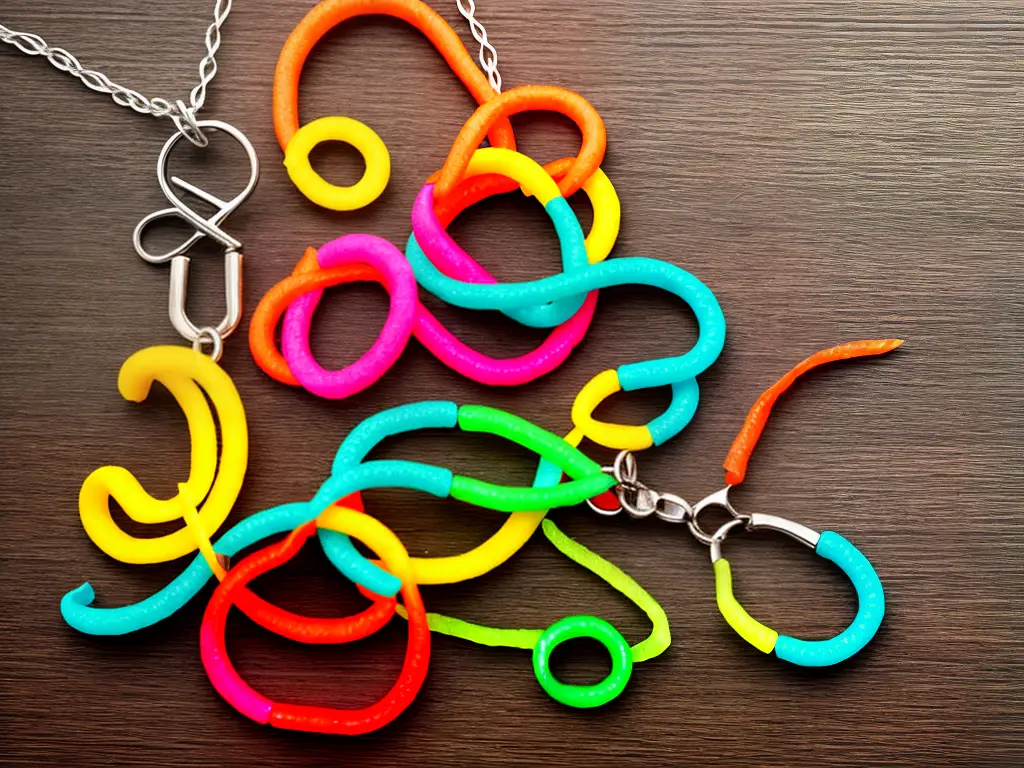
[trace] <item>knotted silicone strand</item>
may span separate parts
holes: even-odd
[[[630,648],[633,662],[641,662],[658,656],[670,646],[671,636],[668,618],[660,604],[630,576],[613,564],[566,535],[548,518],[543,523],[543,532],[550,542],[567,557],[592,572],[634,602],[651,619],[652,631],[648,637]],[[481,645],[496,647],[508,647],[532,650],[545,630],[539,629],[510,629],[489,627],[436,613],[427,613],[427,621],[432,631],[466,640]],[[401,616],[407,616],[400,604],[395,611]]]
[[[727,484],[734,485],[743,482],[751,455],[764,429],[774,403],[801,375],[823,364],[857,357],[884,354],[898,347],[903,343],[903,339],[885,339],[856,341],[843,344],[818,352],[801,362],[765,391],[750,410],[742,427],[732,444],[723,465],[726,471],[725,480]]]
[[[577,191],[601,164],[605,153],[607,136],[604,122],[591,104],[579,94],[553,86],[521,86],[501,93],[480,106],[462,128],[446,159],[444,166],[435,179],[434,195],[439,200],[446,198],[463,176],[473,154],[477,150],[490,127],[516,114],[529,111],[549,111],[563,114],[576,122],[582,133],[582,144],[575,163],[558,184],[563,196],[569,196]]]

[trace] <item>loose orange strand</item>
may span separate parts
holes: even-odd
[[[903,343],[903,339],[885,339],[854,341],[817,352],[797,365],[763,393],[748,413],[743,426],[733,442],[723,465],[726,471],[725,480],[727,484],[734,485],[743,482],[751,455],[763,431],[775,402],[801,375],[823,364],[858,357],[884,354],[898,347]]]

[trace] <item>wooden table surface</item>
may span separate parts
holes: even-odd
[[[172,579],[183,563],[141,567],[114,563],[88,540],[77,517],[77,488],[95,466],[123,463],[154,493],[171,495],[188,470],[188,433],[179,409],[164,391],[138,406],[121,400],[115,384],[122,360],[145,345],[179,342],[166,317],[168,270],[141,262],[130,245],[137,219],[164,205],[153,163],[171,123],[132,114],[36,59],[0,50],[0,292],[3,329],[0,762],[14,766],[351,766],[436,765],[1020,766],[1024,760],[1021,647],[1022,303],[1020,298],[1023,11],[1016,0],[893,2],[483,1],[478,9],[498,50],[506,84],[553,83],[584,93],[608,124],[609,148],[604,166],[623,202],[623,227],[613,256],[647,255],[685,266],[715,290],[730,323],[726,350],[701,380],[700,411],[682,435],[639,459],[649,483],[695,499],[721,486],[721,460],[755,396],[800,358],[842,340],[899,336],[906,346],[884,359],[850,363],[813,374],[780,403],[735,503],[845,534],[872,560],[886,587],[887,615],[876,640],[853,661],[827,670],[796,669],[744,645],[718,615],[707,552],[680,528],[652,521],[606,520],[578,508],[553,515],[568,533],[629,571],[663,603],[673,626],[673,644],[664,656],[637,666],[625,695],[600,711],[567,710],[544,695],[533,678],[529,654],[435,636],[429,678],[416,703],[391,726],[360,739],[276,731],[247,721],[216,696],[202,670],[197,641],[203,598],[155,628],[117,639],[78,635],[59,616],[60,595],[89,579],[104,607],[139,600]],[[377,386],[347,401],[329,402],[272,382],[252,364],[244,331],[259,297],[289,271],[306,246],[359,230],[404,241],[413,194],[440,162],[474,105],[423,36],[390,19],[355,21],[330,34],[311,56],[302,85],[302,119],[343,113],[373,125],[390,147],[394,173],[386,193],[366,211],[342,214],[316,209],[295,191],[283,170],[271,126],[271,81],[278,50],[310,2],[246,0],[231,15],[204,117],[228,120],[248,133],[264,162],[261,185],[226,227],[246,242],[245,322],[223,358],[246,404],[252,448],[247,481],[228,523],[272,505],[308,498],[327,474],[334,448],[359,420],[385,407],[430,397],[499,405],[563,433],[574,392],[598,370],[687,349],[696,324],[680,303],[650,289],[605,291],[589,336],[562,369],[529,386],[502,391],[475,385],[447,370],[415,342]],[[35,32],[144,94],[184,99],[196,78],[210,0],[154,4],[109,0],[58,4],[5,0],[0,23]],[[499,626],[543,627],[566,614],[606,616],[633,642],[648,633],[647,619],[609,587],[564,559],[539,535],[505,567],[472,582],[423,590],[429,609]],[[272,699],[362,707],[384,694],[399,671],[406,629],[400,620],[356,647],[299,647],[231,617],[230,650],[242,674]],[[786,634],[823,638],[845,627],[855,612],[854,594],[842,574],[781,537],[749,535],[729,545],[739,595],[752,614]],[[479,205],[452,228],[460,242],[503,280],[523,280],[555,270],[557,244],[537,204],[512,197]],[[453,554],[483,539],[502,517],[408,492],[373,491],[366,504],[418,554]],[[387,313],[382,291],[366,286],[331,290],[318,316],[313,345],[324,364],[344,366],[369,346]],[[529,481],[530,457],[493,440],[433,433],[387,444],[380,455],[428,459],[490,479]],[[311,545],[298,561],[256,583],[260,593],[293,609],[326,616],[354,611],[361,600]],[[467,341],[500,356],[525,352],[543,336],[498,317],[440,308],[439,315]],[[576,151],[577,135],[567,120],[535,117],[515,121],[524,151],[545,161]],[[188,309],[206,323],[221,317],[221,260],[215,248],[197,248]],[[232,195],[242,178],[224,142],[186,174],[205,189]],[[572,683],[599,679],[608,665],[602,650],[581,640],[556,655],[556,671]],[[653,417],[668,401],[660,389],[619,398],[601,414],[635,421]],[[316,167],[344,184],[359,177],[359,156],[343,147],[317,151]],[[438,11],[469,41],[462,19],[447,1]]]

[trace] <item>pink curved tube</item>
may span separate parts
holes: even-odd
[[[597,292],[591,292],[577,312],[564,323],[553,330],[537,348],[521,356],[501,359],[487,356],[463,343],[417,300],[415,275],[405,256],[389,242],[371,235],[347,235],[325,245],[318,253],[318,263],[323,268],[354,262],[370,264],[384,276],[392,300],[388,319],[373,347],[354,364],[338,371],[326,371],[314,360],[309,343],[309,334],[314,312],[322,296],[323,290],[307,293],[292,303],[286,312],[281,337],[282,353],[296,379],[314,394],[333,399],[341,399],[368,387],[383,375],[400,356],[411,333],[440,361],[461,375],[488,386],[517,386],[534,380],[558,368],[584,336],[596,310]],[[438,255],[438,268],[451,277],[469,282],[492,283],[497,281],[470,256],[457,247]]]
[[[376,341],[356,362],[340,370],[328,371],[315,360],[310,349],[309,334],[313,313],[323,291],[304,295],[291,304],[285,315],[282,330],[282,350],[290,369],[298,381],[312,393],[331,399],[342,399],[357,393],[375,383],[399,358],[411,336],[416,310],[419,304],[415,277],[403,254],[387,240],[367,234],[351,234],[336,239],[323,246],[318,253],[319,264],[326,267],[355,262],[369,264],[384,276],[391,299],[388,316]]]
[[[213,686],[223,698],[240,712],[258,723],[265,724],[269,722],[273,702],[252,689],[239,675],[226,655],[219,650],[219,646],[214,637],[214,630],[204,621],[200,629],[200,642],[201,660]],[[222,624],[226,619],[227,604],[219,617]]]

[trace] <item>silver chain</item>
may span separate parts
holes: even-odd
[[[485,27],[475,17],[476,9],[474,0],[456,0],[459,11],[469,24],[473,37],[480,45],[478,57],[482,68],[486,74],[491,85],[496,92],[501,93],[502,79],[498,69],[498,57],[495,49],[488,39]]]
[[[190,93],[191,106],[187,106],[180,99],[173,103],[161,97],[148,98],[140,92],[114,82],[106,75],[99,71],[87,69],[66,49],[50,46],[39,36],[31,33],[14,31],[0,23],[0,41],[13,45],[29,56],[44,56],[56,68],[80,79],[87,88],[111,95],[114,102],[142,114],[149,114],[158,118],[170,116],[182,134],[196,145],[204,146],[209,142],[196,124],[196,114],[204,105],[208,86],[217,73],[216,55],[221,44],[221,28],[231,11],[232,0],[216,0],[213,21],[206,30],[205,38],[206,54],[199,63],[200,81]]]

